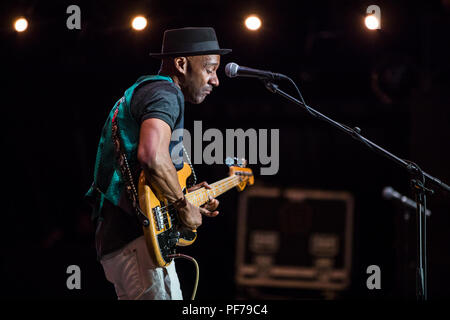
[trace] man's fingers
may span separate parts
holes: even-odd
[[[219,211],[210,211],[205,208],[200,208],[200,212],[204,215],[210,217],[214,217],[218,215],[219,213]]]
[[[201,186],[206,188],[207,189],[211,189],[211,188],[207,182],[205,181],[201,183]]]
[[[219,201],[218,200],[213,198],[210,195],[210,198],[207,203],[206,203],[204,207],[210,211],[214,211],[218,206],[219,205]]]
[[[211,188],[207,182],[205,181],[202,182],[197,184],[188,189],[188,192],[191,192],[199,189],[203,187],[207,189],[211,189]]]

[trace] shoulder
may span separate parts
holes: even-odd
[[[181,90],[173,83],[168,81],[162,80],[154,81],[146,82],[137,87],[132,97],[137,99],[142,98],[175,98],[179,99],[183,97]]]
[[[158,118],[163,120],[169,124],[172,129],[174,127],[179,116],[183,109],[184,103],[184,98],[179,88],[174,84],[168,81],[162,80],[157,81],[145,82],[135,89],[131,102],[131,113],[137,122],[141,123],[148,118]]]

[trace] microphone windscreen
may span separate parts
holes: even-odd
[[[382,194],[385,199],[391,199],[393,196],[393,188],[388,186],[384,188]]]
[[[236,63],[232,62],[231,62],[227,64],[225,68],[225,73],[228,77],[232,78],[237,76],[237,72],[239,67]]]

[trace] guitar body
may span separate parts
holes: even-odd
[[[139,178],[138,190],[139,196],[139,202],[141,209],[149,219],[149,225],[143,228],[144,234],[150,254],[159,267],[167,266],[173,261],[166,256],[175,253],[175,246],[184,246],[192,244],[195,240],[197,236],[196,230],[188,231],[184,231],[178,234],[177,231],[177,221],[176,214],[170,212],[163,209],[167,206],[167,201],[162,197],[159,191],[149,185],[146,179],[143,170]],[[184,163],[183,168],[177,172],[180,185],[184,192],[186,189],[186,182],[192,172],[188,164]]]
[[[196,240],[197,234],[197,230],[188,230],[178,231],[179,224],[176,210],[169,205],[159,190],[150,184],[147,180],[143,171],[142,171],[139,178],[138,186],[139,202],[140,208],[149,220],[149,224],[143,227],[144,234],[149,252],[157,266],[161,267],[168,266],[173,259],[169,256],[176,253],[176,247],[190,245]],[[184,193],[187,200],[194,205],[199,207],[207,202],[209,196],[215,197],[235,187],[240,191],[244,190],[247,184],[253,185],[254,181],[253,175],[251,169],[242,167],[230,166],[229,171],[229,176],[210,185],[211,189],[200,188],[187,194],[187,180],[193,172],[188,164],[185,162],[183,168],[177,172],[179,183]]]

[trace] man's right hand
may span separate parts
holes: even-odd
[[[198,228],[202,223],[202,215],[199,207],[196,206],[192,204],[187,200],[186,201],[186,206],[178,210],[178,214],[181,222],[183,226],[192,230],[194,230]]]

